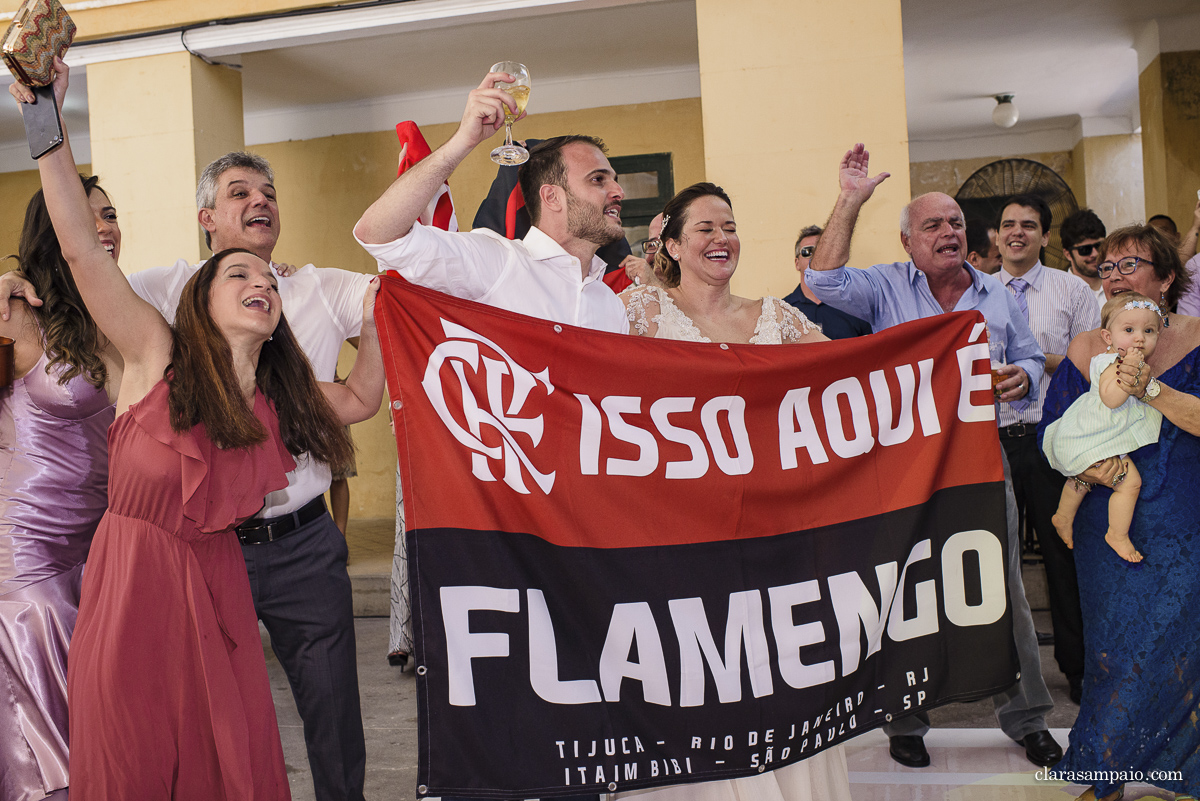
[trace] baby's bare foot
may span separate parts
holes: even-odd
[[[1144,558],[1136,549],[1127,535],[1119,535],[1115,534],[1110,530],[1105,537],[1106,541],[1118,554],[1123,559],[1129,562],[1134,563],[1141,562]]]
[[[1057,532],[1060,537],[1068,547],[1073,549],[1073,520],[1059,513],[1055,513],[1052,517],[1052,522]]]

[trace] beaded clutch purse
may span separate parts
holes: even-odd
[[[24,0],[14,16],[13,21],[3,38],[2,51],[4,62],[19,82],[32,87],[49,85],[53,80],[52,65],[55,56],[62,56],[72,43],[77,27],[58,0]]]

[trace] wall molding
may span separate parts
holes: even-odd
[[[660,2],[666,0],[413,0],[393,4],[353,9],[331,8],[295,16],[281,13],[265,19],[241,22],[235,21],[194,27],[182,33],[178,31],[98,43],[78,42],[68,52],[66,61],[70,67],[192,50],[212,58],[251,52],[386,35],[403,31],[415,31],[463,25],[473,22],[558,14],[567,12]],[[13,81],[7,74],[1,79],[4,86]],[[103,4],[109,0],[92,0]]]
[[[342,103],[295,107],[250,113],[245,116],[245,138],[247,146],[336,135],[391,130],[399,121],[410,120],[422,125],[456,122],[461,119],[466,96],[474,85],[439,92],[395,95]],[[687,65],[675,68],[598,74],[560,79],[541,79],[537,84],[535,114],[700,97],[700,81],[698,65]]]

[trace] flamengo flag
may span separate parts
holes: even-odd
[[[397,124],[396,130],[401,146],[397,176],[401,175],[408,169],[431,153],[431,149],[416,124],[410,120]],[[453,232],[459,230],[448,183],[444,181],[442,186],[418,219],[421,224],[436,227]]]
[[[1006,590],[1003,482],[983,317],[976,312],[941,315],[862,338],[799,346],[724,345],[672,342],[590,331],[517,315],[386,278],[376,302],[406,501],[419,704],[419,794],[502,798],[549,797],[745,776],[795,763],[907,712],[992,694],[1014,683],[1018,670]]]

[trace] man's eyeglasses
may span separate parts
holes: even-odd
[[[802,247],[798,252],[797,257],[804,258],[811,258],[811,257],[815,251],[815,245],[811,245]]]
[[[661,248],[662,244],[661,239],[658,238],[642,240],[639,244],[640,248],[645,257],[652,258]]]
[[[1152,262],[1138,257],[1129,257],[1116,262],[1106,262],[1102,263],[1097,266],[1097,271],[1100,278],[1107,278],[1115,269],[1122,275],[1132,275],[1143,264],[1154,266]]]
[[[1085,258],[1091,256],[1094,250],[1095,250],[1100,246],[1096,243],[1080,245],[1067,249],[1074,251],[1080,256]]]

